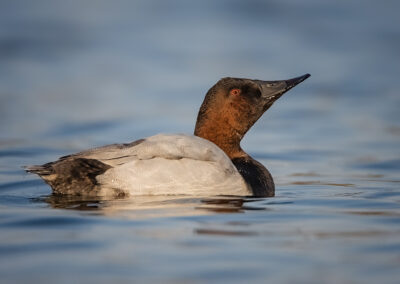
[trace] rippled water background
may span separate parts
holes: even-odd
[[[277,1],[18,1],[0,1],[0,283],[7,283],[153,283],[397,283],[400,278],[400,51],[399,1]],[[264,79],[285,79],[309,72],[312,77],[282,97],[249,132],[241,146],[270,169],[277,186],[277,197],[265,199],[165,197],[139,198],[132,200],[78,200],[52,197],[50,188],[35,176],[24,173],[20,166],[47,162],[65,154],[109,143],[130,141],[161,132],[192,133],[198,108],[206,91],[221,77],[230,76]]]

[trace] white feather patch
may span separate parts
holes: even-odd
[[[176,195],[180,194],[199,195],[251,195],[245,182],[227,155],[218,147],[210,141],[195,136],[180,134],[160,134],[145,139],[143,142],[129,147],[118,145],[112,145],[91,150],[87,152],[78,153],[82,157],[96,159],[113,167],[101,175],[97,176],[97,180],[103,188],[101,195],[110,195],[117,190],[130,195]]]

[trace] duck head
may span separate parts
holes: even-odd
[[[289,80],[271,81],[267,81],[238,78],[224,78],[218,81],[207,93],[199,111],[194,133],[195,135],[206,139],[218,145],[231,159],[248,156],[240,147],[240,142],[246,133],[253,125],[272,104],[286,92],[309,77],[309,73]]]

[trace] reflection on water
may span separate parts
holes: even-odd
[[[400,192],[399,188],[400,102],[398,78],[400,71],[400,22],[398,1],[321,1],[313,0],[185,1],[181,0],[93,1],[3,0],[0,7],[0,283],[342,283],[397,283],[400,278]],[[246,77],[270,80],[293,77],[311,72],[311,79],[283,96],[249,132],[241,146],[270,170],[276,183],[276,198],[261,198],[166,196],[89,200],[51,195],[50,188],[35,176],[26,174],[20,166],[47,162],[67,154],[103,144],[129,142],[161,132],[192,133],[197,112],[206,91],[222,76]]]
[[[40,203],[45,202],[53,208],[60,209],[66,209],[84,211],[97,211],[96,213],[110,216],[114,214],[119,215],[124,211],[126,216],[132,219],[138,218],[155,217],[195,215],[203,215],[213,213],[243,213],[247,210],[268,210],[263,207],[253,206],[251,203],[257,200],[253,198],[223,197],[202,197],[174,196],[138,196],[133,198],[107,199],[102,198],[90,199],[86,197],[54,195],[51,195],[39,198],[31,198],[32,202],[36,202]]]
[[[250,236],[257,235],[257,232],[247,231],[235,231],[231,230],[227,231],[228,230],[208,229],[196,229],[195,232],[196,234],[203,235],[207,235],[226,236]]]
[[[348,184],[332,183],[326,183],[319,181],[296,181],[291,183],[291,184],[298,185],[321,185],[338,186],[353,187],[356,185],[352,184]]]

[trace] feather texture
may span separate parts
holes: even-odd
[[[251,195],[249,188],[229,158],[221,149],[211,142],[200,137],[181,134],[161,134],[127,144],[115,144],[97,148],[71,155],[62,157],[57,161],[40,166],[33,166],[26,169],[39,175],[53,188],[56,193],[80,195],[112,196],[119,195],[175,195],[179,194],[202,195]]]

